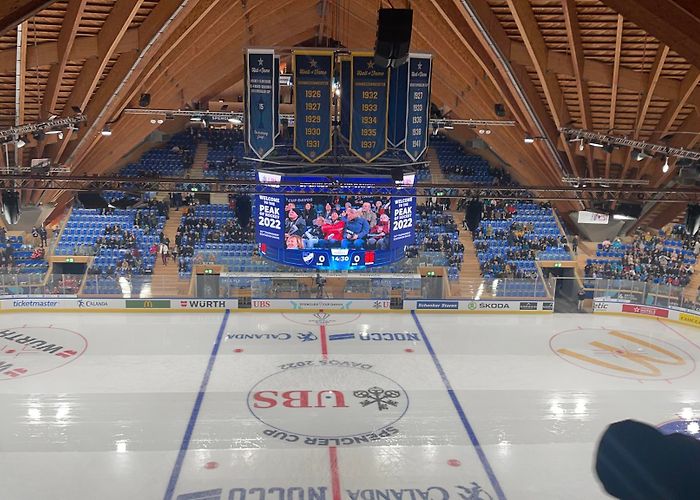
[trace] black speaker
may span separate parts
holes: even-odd
[[[471,232],[475,231],[478,227],[481,221],[481,217],[483,208],[483,203],[476,199],[474,199],[469,202],[467,206],[466,215],[467,227]]]
[[[412,28],[412,15],[413,13],[411,9],[379,9],[378,14],[376,42],[375,43],[375,63],[383,68],[400,66],[406,62],[408,58],[410,47]]]
[[[151,100],[151,96],[149,93],[145,93],[140,95],[139,104],[142,107],[148,107],[150,104]]]
[[[686,217],[686,230],[690,235],[694,235],[698,230],[700,226],[700,205],[696,204],[691,204],[693,205],[688,205]]]
[[[391,168],[391,176],[393,181],[398,182],[402,182],[403,180],[403,167],[399,166],[395,166]]]
[[[244,227],[248,226],[252,213],[252,205],[250,196],[246,195],[238,195],[236,198],[236,205],[235,212],[241,226]]]
[[[2,209],[5,220],[9,224],[15,224],[18,222],[20,214],[19,199],[19,193],[16,191],[5,190],[2,195]]]
[[[506,115],[506,110],[504,105],[500,103],[496,103],[494,108],[495,112],[496,115],[500,117],[505,117]]]

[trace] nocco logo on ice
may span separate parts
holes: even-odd
[[[550,338],[550,346],[555,353],[565,360],[577,366],[606,375],[637,380],[669,380],[683,377],[693,372],[695,368],[695,361],[687,352],[672,343],[645,335],[627,331],[589,328],[562,331]]]
[[[0,381],[8,380],[35,375],[51,371],[67,364],[83,354],[87,346],[85,338],[78,333],[60,328],[46,327],[23,327],[0,329]]]
[[[409,408],[409,398],[402,386],[392,379],[373,370],[373,366],[367,363],[335,360],[316,360],[289,363],[281,366],[279,371],[268,376],[253,386],[248,395],[247,402],[250,412],[267,428],[262,432],[267,436],[287,442],[314,446],[349,445],[374,442],[399,433],[395,426]]]

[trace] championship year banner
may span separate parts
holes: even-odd
[[[246,105],[247,139],[249,147],[258,158],[263,159],[274,150],[275,127],[274,120],[275,116],[274,103],[277,97],[274,85],[275,80],[274,73],[275,64],[274,59],[274,49],[248,49],[246,56],[246,67],[247,101]]]
[[[283,197],[279,195],[257,195],[255,200],[256,230],[256,243],[267,245],[271,247],[282,247],[284,244],[284,226]]]
[[[331,138],[332,130],[332,109],[333,51],[293,51],[293,65],[295,104],[294,150],[308,161],[314,162],[329,153],[332,148]]]
[[[350,136],[351,96],[351,85],[352,81],[351,74],[351,61],[349,57],[341,55],[340,60],[340,131],[341,136],[348,140]]]
[[[396,197],[391,199],[392,223],[392,229],[391,231],[392,239],[391,243],[394,248],[399,248],[401,244],[402,246],[414,244],[415,238],[414,218],[415,216],[415,197],[407,196],[409,197]]]
[[[417,161],[425,152],[428,146],[431,80],[432,66],[432,60],[430,54],[410,54],[408,62],[408,87],[406,119],[405,152],[413,161]]]
[[[390,90],[389,95],[388,128],[388,143],[393,147],[398,147],[404,143],[406,132],[406,106],[407,94],[408,72],[408,64],[404,64],[396,68],[392,68],[390,72],[389,83]]]
[[[351,94],[351,108],[350,151],[365,162],[371,162],[387,150],[387,135],[388,101],[389,88],[388,81],[389,70],[375,65],[373,53],[352,53],[351,66],[352,85]]]

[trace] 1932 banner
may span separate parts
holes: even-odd
[[[408,88],[406,122],[405,152],[413,161],[417,161],[424,153],[428,146],[431,78],[432,68],[432,60],[430,54],[410,54],[408,64]]]
[[[274,91],[275,95],[274,102],[274,116],[273,120],[275,133],[274,134],[275,139],[279,136],[281,131],[280,122],[279,110],[280,104],[280,56],[275,54],[274,59]]]
[[[329,153],[332,148],[331,140],[332,130],[332,99],[333,65],[334,51],[293,51],[293,64],[295,108],[294,149],[307,161],[314,162]]]
[[[274,85],[274,49],[248,49],[246,56],[246,82],[247,86],[246,119],[247,140],[249,146],[255,155],[261,159],[266,157],[274,148],[275,129],[274,120],[274,102],[277,97]]]
[[[385,152],[387,148],[387,123],[389,86],[388,81],[388,69],[382,68],[375,65],[373,53],[352,53],[351,66],[352,83],[351,96],[351,110],[350,151],[366,162],[371,162]]]
[[[339,75],[340,77],[340,132],[341,136],[348,140],[350,136],[351,96],[351,84],[352,80],[351,75],[351,61],[349,56],[341,56],[339,61],[340,69]]]
[[[389,99],[388,122],[388,143],[393,147],[397,147],[404,143],[406,131],[406,111],[408,72],[408,64],[404,64],[396,68],[392,68],[390,72],[389,83]]]

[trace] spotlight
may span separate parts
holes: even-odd
[[[63,140],[64,139],[64,135],[62,131],[58,131],[60,132],[57,135],[59,140]]]
[[[584,140],[582,139],[580,139],[579,145],[578,147],[579,151],[583,151],[584,149]]]
[[[150,119],[150,123],[152,124],[156,124],[156,119]]]
[[[235,125],[240,125],[242,124],[241,120],[235,117],[233,117],[228,119],[228,122]]]
[[[593,139],[589,141],[589,145],[593,147],[601,148],[605,147],[605,144],[600,141],[596,139]]]
[[[526,134],[524,139],[524,143],[529,144],[531,144],[535,142],[535,139],[531,136],[528,134]]]
[[[111,127],[110,129],[109,125],[105,125],[101,132],[101,135],[104,136],[111,136],[112,134]]]
[[[613,144],[609,143],[603,147],[604,151],[610,154],[614,151],[615,148]]]
[[[636,161],[640,161],[646,158],[650,158],[652,156],[642,150],[638,150],[640,151],[636,151],[633,153],[633,157]]]
[[[665,158],[664,166],[663,164],[662,171],[663,173],[667,173],[668,172],[670,168],[669,163],[669,158],[667,155]]]
[[[164,120],[162,119],[158,119],[157,122],[159,124],[163,124],[164,122]]]
[[[16,148],[18,148],[18,149],[23,147],[27,144],[26,143],[22,138],[18,138],[15,143]]]

